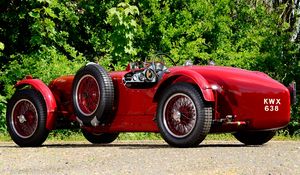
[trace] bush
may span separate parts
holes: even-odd
[[[28,74],[41,79],[47,83],[58,76],[65,74],[72,74],[87,61],[96,61],[111,70],[119,70],[124,68],[129,60],[143,60],[148,56],[158,51],[168,53],[178,64],[182,64],[185,60],[191,60],[197,64],[205,64],[211,60],[215,61],[219,65],[231,66],[262,71],[268,74],[282,83],[287,84],[293,80],[300,79],[298,40],[291,41],[293,26],[292,20],[285,18],[292,16],[282,12],[292,12],[292,10],[285,11],[284,7],[289,8],[294,6],[280,2],[285,6],[264,4],[265,1],[216,0],[206,1],[162,1],[150,0],[136,1],[130,0],[123,2],[119,0],[113,0],[100,2],[95,0],[85,1],[81,0],[77,1],[59,0],[19,1],[9,0],[0,2],[1,7],[0,20],[0,38],[0,94],[8,99],[12,95],[15,82]],[[299,129],[299,113],[294,111],[290,126],[296,130]],[[2,99],[1,106],[5,103]]]
[[[23,78],[27,75],[32,75],[32,76],[40,79],[47,84],[53,79],[61,75],[74,74],[84,63],[84,59],[80,57],[73,60],[68,60],[66,56],[61,54],[53,47],[48,48],[46,47],[36,52],[27,55],[21,54],[16,55],[12,55],[14,61],[11,61],[9,65],[5,66],[5,71],[0,72],[1,78],[0,76],[0,81],[4,83],[5,85],[4,89],[8,98],[12,95],[14,91],[13,85],[19,80]]]
[[[0,133],[5,133],[6,131],[6,116],[5,118],[6,112],[6,102],[5,97],[0,95]]]
[[[298,100],[297,104],[293,106],[292,107],[292,113],[291,120],[287,128],[288,134],[288,135],[293,136],[300,136],[300,109],[299,104],[300,106],[299,100]]]

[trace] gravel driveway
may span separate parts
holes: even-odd
[[[0,142],[0,174],[47,174],[51,175],[58,174],[83,174],[87,175],[94,174],[152,174],[156,175],[167,174],[242,174],[263,174],[267,175],[288,174],[300,174],[300,141],[272,141],[263,146],[244,146],[238,142],[230,141],[204,141],[199,147],[186,149],[169,147],[164,141],[130,141],[122,142],[118,141],[108,145],[92,145],[86,142],[46,142],[43,147],[35,148],[21,148],[10,142]]]

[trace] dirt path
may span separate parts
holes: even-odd
[[[94,174],[151,174],[157,175],[166,174],[240,174],[275,174],[300,174],[300,141],[272,141],[265,145],[256,147],[252,146],[243,146],[239,142],[217,141],[204,141],[199,147],[186,149],[169,147],[164,141],[149,141],[119,142],[108,145],[92,145],[86,142],[46,142],[43,147],[35,148],[23,148],[17,147],[14,143],[0,142],[0,170],[1,174],[47,174],[51,175],[58,174],[83,174],[87,175]]]

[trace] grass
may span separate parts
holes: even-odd
[[[11,141],[11,139],[9,135],[5,133],[0,133],[0,141],[4,142]]]
[[[86,141],[86,140],[83,135],[79,132],[68,130],[63,130],[59,131],[55,131],[50,133],[47,140],[50,141]],[[160,140],[162,139],[159,133],[147,133],[143,132],[137,133],[132,133],[128,132],[130,133],[120,133],[118,140]],[[236,140],[232,134],[226,133],[227,134],[222,133],[222,134],[208,134],[205,140],[219,140],[232,141]],[[300,141],[300,137],[299,135],[295,136],[287,136],[282,134],[278,134],[271,140],[280,141]],[[5,142],[11,141],[11,140],[10,136],[6,133],[0,133],[0,141]]]
[[[120,133],[120,134],[118,138],[120,140],[160,140],[162,139],[160,135],[161,134],[155,133],[149,133],[145,132],[142,132],[138,133]]]
[[[48,137],[47,140],[50,141],[84,141],[86,140],[82,134],[80,133],[82,132],[71,132],[73,131],[66,133],[55,132],[51,132]]]
[[[300,136],[299,135],[297,136],[287,136],[281,135],[277,135],[271,140],[278,141],[300,141]]]

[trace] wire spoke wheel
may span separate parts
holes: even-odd
[[[46,129],[47,111],[45,102],[41,94],[37,91],[33,89],[23,89],[21,90],[17,90],[8,103],[6,117],[8,131],[13,141],[17,144],[22,147],[35,146],[40,146],[46,139],[49,133],[50,132]]]
[[[162,94],[161,98],[159,100],[157,111],[157,121],[161,136],[163,137],[166,142],[172,146],[179,147],[193,147],[199,145],[205,138],[208,133],[209,133],[212,121],[212,115],[206,115],[204,111],[205,105],[199,92],[193,85],[188,83],[181,82],[174,84],[170,85]]]
[[[35,132],[37,128],[38,124],[38,116],[37,111],[34,105],[29,100],[25,99],[21,99],[15,104],[13,108],[11,117],[12,117],[11,121],[12,123],[11,124],[17,135],[22,138],[28,138],[32,136]]]
[[[167,100],[167,101],[164,106],[164,113],[163,111],[164,119],[164,123],[166,127],[166,128],[171,135],[175,137],[180,138],[184,137],[191,133],[195,126],[196,122],[196,108],[194,102],[186,95],[182,93],[178,93],[173,95]]]
[[[82,114],[87,115],[85,116],[90,116],[97,110],[100,100],[100,89],[98,84],[96,80],[93,76],[89,75],[84,75],[79,81],[76,88],[76,103],[79,108],[78,108]]]

